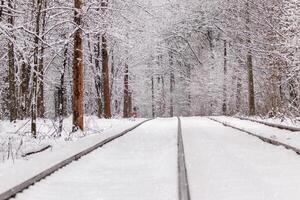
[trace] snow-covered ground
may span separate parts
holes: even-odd
[[[30,120],[19,120],[14,123],[7,121],[0,121],[0,164],[8,160],[14,161],[21,158],[21,156],[29,152],[41,149],[43,147],[50,145],[54,148],[59,148],[65,144],[67,139],[73,141],[89,135],[100,134],[105,134],[105,132],[113,130],[118,131],[126,128],[144,119],[136,119],[135,121],[127,119],[100,119],[94,116],[85,117],[85,132],[79,132],[75,134],[70,134],[72,129],[72,118],[70,117],[64,120],[62,135],[61,137],[56,137],[58,128],[58,123],[50,119],[39,119],[37,122],[37,139],[32,138],[31,133]]]
[[[146,123],[124,136],[110,143],[62,169],[26,190],[22,193],[18,194],[16,198],[22,200],[29,199],[58,200],[62,199],[77,200],[148,200],[178,200],[177,192],[177,118],[171,119],[158,119]]]
[[[274,118],[266,118],[255,116],[251,116],[253,117],[246,117],[248,118],[260,121],[265,122],[271,123],[278,124],[282,125],[287,126],[298,128],[300,128],[300,123],[299,119],[293,119],[284,117],[280,118],[272,117]]]
[[[12,187],[17,185],[50,167],[96,144],[103,140],[119,133],[128,128],[133,126],[138,123],[145,119],[138,119],[134,121],[126,119],[120,119],[122,120],[114,119],[109,120],[103,119],[95,119],[93,124],[91,124],[89,129],[93,129],[94,132],[87,132],[85,137],[75,139],[75,136],[72,141],[66,141],[63,139],[57,139],[53,138],[46,141],[51,142],[53,148],[38,154],[28,157],[15,160],[9,160],[3,163],[0,163],[0,194]]]
[[[245,120],[237,119],[239,118],[221,116],[219,117],[211,117],[229,125],[230,125],[249,131],[258,135],[278,141],[283,143],[300,149],[300,132],[293,132],[272,127],[268,126],[258,123]]]
[[[220,200],[295,200],[299,199],[300,193],[299,187],[300,185],[300,156],[291,151],[265,143],[258,139],[245,133],[241,132],[212,121],[206,118],[183,118],[182,124],[188,174],[191,193],[191,199],[198,200]],[[272,128],[268,131],[272,132]]]
[[[133,131],[72,163],[65,167],[16,196],[20,200],[30,199],[69,200],[93,199],[110,200],[174,200],[178,199],[177,144],[177,118],[157,119],[147,122]],[[300,195],[300,156],[293,152],[282,147],[273,145],[263,142],[259,139],[248,134],[220,124],[204,117],[182,118],[182,130],[190,192],[192,200],[293,200],[298,200]],[[92,134],[72,142],[64,142],[63,148],[54,148],[52,152],[48,151],[32,157],[29,161],[19,159],[15,162],[6,162],[0,166],[0,193],[53,164],[118,132],[114,124],[111,129],[106,129],[104,134]],[[263,136],[300,146],[299,132],[292,132],[270,127],[257,123],[230,117],[213,117],[216,119]],[[123,128],[132,124],[137,122],[124,122]]]

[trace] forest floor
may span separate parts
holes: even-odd
[[[16,199],[47,199],[51,200],[68,199],[74,200],[79,199],[92,200],[96,199],[111,200],[127,199],[134,200],[173,200],[178,199],[177,145],[177,118],[163,119],[159,118],[144,124],[125,135],[100,148],[65,167],[16,196]],[[210,200],[224,199],[229,200],[297,200],[300,195],[300,156],[295,153],[280,146],[274,146],[244,132],[228,127],[204,117],[182,118],[182,131],[191,199],[195,200],[199,199]],[[25,159],[10,160],[0,164],[0,193],[11,187],[15,184],[33,175],[42,169],[102,140],[142,121],[144,119],[133,121],[121,119],[117,120],[90,119],[97,120],[90,124],[104,134],[91,134],[79,139],[74,137],[72,141],[61,141],[61,146],[56,145],[53,149]],[[261,124],[230,117],[213,117],[213,118],[266,137],[274,139],[300,148],[300,132],[292,132],[271,127]]]

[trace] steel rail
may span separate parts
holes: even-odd
[[[33,185],[43,179],[64,167],[86,155],[99,148],[123,136],[133,130],[152,119],[148,119],[132,127],[127,129],[120,133],[114,136],[108,138],[84,150],[60,162],[54,165],[43,171],[31,178],[0,194],[0,200],[6,200],[16,196],[16,194],[17,194],[28,188],[29,186]]]
[[[178,190],[179,200],[189,200],[191,199],[190,194],[188,178],[188,175],[186,165],[185,157],[183,140],[182,136],[182,132],[181,121],[180,117],[178,117],[178,132],[177,136],[178,154]]]
[[[300,149],[284,143],[279,141],[277,141],[273,139],[258,135],[256,133],[240,128],[218,120],[210,117],[208,117],[209,119],[221,124],[228,127],[235,129],[239,131],[244,132],[250,135],[258,138],[267,143],[277,146],[282,146],[286,148],[287,149],[291,150],[300,155]]]
[[[296,131],[300,131],[300,128],[289,126],[279,124],[268,122],[266,122],[262,121],[249,118],[243,117],[235,117],[242,120],[245,120],[258,123],[263,124],[268,126],[277,128],[291,131],[296,132]]]

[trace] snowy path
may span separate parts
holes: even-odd
[[[285,200],[295,200],[299,199],[300,193],[300,157],[291,151],[265,143],[254,137],[212,121],[206,118],[182,118],[183,137],[185,148],[187,166],[191,195],[191,199],[196,200]]]
[[[67,200],[95,200],[99,199],[104,200],[136,200],[160,200],[177,200],[177,118],[171,119],[158,119],[146,123],[121,138],[110,143],[62,169],[21,193],[15,197],[21,200],[29,199],[58,200],[62,199]]]

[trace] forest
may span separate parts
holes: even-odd
[[[0,0],[0,63],[1,67],[0,80],[0,119],[12,122],[24,119],[31,119],[31,134],[36,137],[37,127],[37,119],[53,119],[62,126],[64,118],[72,116],[73,122],[73,131],[80,129],[84,130],[84,116],[96,116],[100,118],[128,118],[134,115],[145,118],[150,117],[236,115],[289,117],[294,118],[299,116],[300,100],[299,76],[300,64],[300,2],[296,0],[163,0],[43,0]]]

